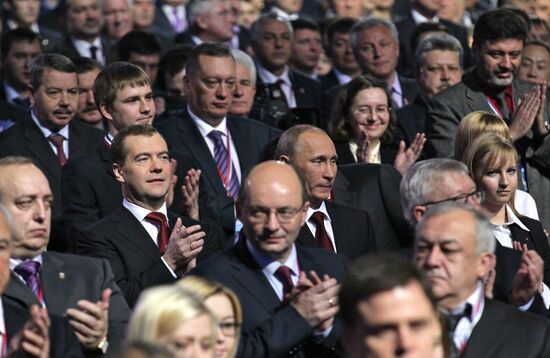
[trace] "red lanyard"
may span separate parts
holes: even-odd
[[[4,358],[7,354],[8,348],[7,350],[8,333],[6,325],[4,321],[4,332],[2,335],[2,342],[0,355]]]
[[[217,169],[220,177],[224,183],[225,188],[228,190],[229,186],[229,178],[231,171],[231,159],[230,140],[229,133],[226,127],[226,136],[227,158],[227,164],[226,169],[224,174],[223,175],[217,163],[216,164]]]

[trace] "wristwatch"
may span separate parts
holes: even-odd
[[[97,347],[103,354],[106,354],[108,349],[109,343],[106,336],[100,341],[100,342]]]

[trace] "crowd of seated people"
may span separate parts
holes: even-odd
[[[550,357],[550,48],[550,7],[547,0],[347,0],[4,0],[0,12],[0,357],[171,357],[178,358],[333,357]]]

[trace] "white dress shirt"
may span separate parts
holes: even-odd
[[[10,257],[9,264],[11,273],[13,273],[24,285],[28,287],[25,279],[21,275],[16,272],[15,273],[15,268],[22,263],[28,260],[23,260],[18,258]],[[43,263],[43,258],[41,254],[31,259],[31,260],[39,263],[41,268]],[[46,307],[46,303],[44,297],[42,297],[42,302],[41,302],[43,307]],[[41,281],[41,275],[39,272],[39,278]]]
[[[466,301],[461,304],[450,312],[452,314],[457,314],[464,311],[466,304],[470,304],[472,308],[472,313],[471,320],[466,317],[462,317],[457,324],[454,334],[454,344],[460,348],[465,346],[469,339],[471,333],[481,318],[483,312],[485,299],[484,294],[483,286],[481,282],[478,282],[477,286],[474,292],[468,297]]]
[[[173,11],[174,7],[169,5],[163,4],[162,6],[162,10],[172,26],[173,30],[176,31],[175,26],[177,21],[176,16]],[[175,7],[177,14],[178,17],[182,24],[182,30],[180,31],[184,31],[188,28],[187,23],[185,6],[183,5],[179,5]]]
[[[427,22],[439,23],[439,18],[437,15],[430,19],[419,13],[417,10],[413,9],[411,11],[411,15],[414,21],[417,25],[420,24]]]
[[[404,106],[406,101],[405,101],[403,92],[399,79],[397,72],[394,72],[394,80],[391,86],[390,90],[392,99],[398,108],[400,108]]]
[[[90,47],[93,46],[97,47],[96,53],[97,61],[103,65],[105,65],[105,58],[103,48],[100,38],[101,37],[97,37],[92,43],[82,40],[74,38],[71,39],[74,46],[81,57],[91,58],[91,54]]]
[[[7,332],[5,324],[4,312],[3,308],[3,304],[1,296],[0,297],[0,350],[5,344],[6,350],[5,352],[0,351],[0,355],[2,355],[7,352],[8,348],[7,336]]]
[[[257,63],[258,75],[263,83],[270,84],[275,84],[280,78],[284,82],[281,87],[287,101],[288,108],[296,108],[297,106],[296,100],[290,79],[289,74],[289,69],[287,65],[284,71],[281,76],[277,76],[263,67]]]
[[[310,219],[313,214],[318,211],[322,212],[324,214],[324,218],[323,222],[327,233],[330,240],[336,252],[338,252],[334,237],[333,229],[332,228],[331,219],[326,208],[325,202],[322,202],[319,208],[315,209],[311,207],[308,208],[306,218],[306,224],[314,238],[315,236],[317,226],[310,220]]]
[[[335,68],[333,68],[333,70],[337,77],[338,81],[340,85],[344,85],[348,83],[352,80],[352,77],[343,73]]]
[[[43,126],[35,115],[34,108],[31,112],[31,117],[34,122],[38,127],[46,139],[55,154],[57,155],[57,149],[55,145],[49,140],[50,135],[55,133]],[[69,159],[69,124],[67,124],[58,131],[57,133],[63,136],[65,140],[63,142],[63,149],[65,156],[65,158]]]

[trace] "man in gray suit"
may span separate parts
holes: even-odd
[[[109,343],[123,342],[130,311],[116,283],[109,264],[103,260],[45,251],[50,237],[51,208],[53,197],[49,184],[44,174],[28,158],[11,156],[0,159],[0,203],[6,207],[13,219],[13,247],[10,260],[11,279],[4,293],[5,296],[27,308],[34,304],[39,304],[48,308],[49,313],[59,316],[66,316],[75,333],[86,356],[93,356],[106,352]]]
[[[525,158],[535,160],[545,167],[550,167],[549,157],[550,145],[544,140],[548,133],[548,113],[544,111],[548,106],[548,99],[544,95],[547,88],[543,85],[531,85],[514,78],[520,64],[523,45],[527,35],[527,27],[524,21],[512,11],[505,9],[497,9],[483,14],[478,21],[474,30],[473,51],[477,64],[473,69],[464,75],[462,82],[442,92],[433,98],[427,120],[427,135],[426,154],[435,157],[452,157],[456,130],[462,118],[473,111],[481,110],[498,115],[509,125],[511,138],[517,145],[520,151],[525,151]]]

